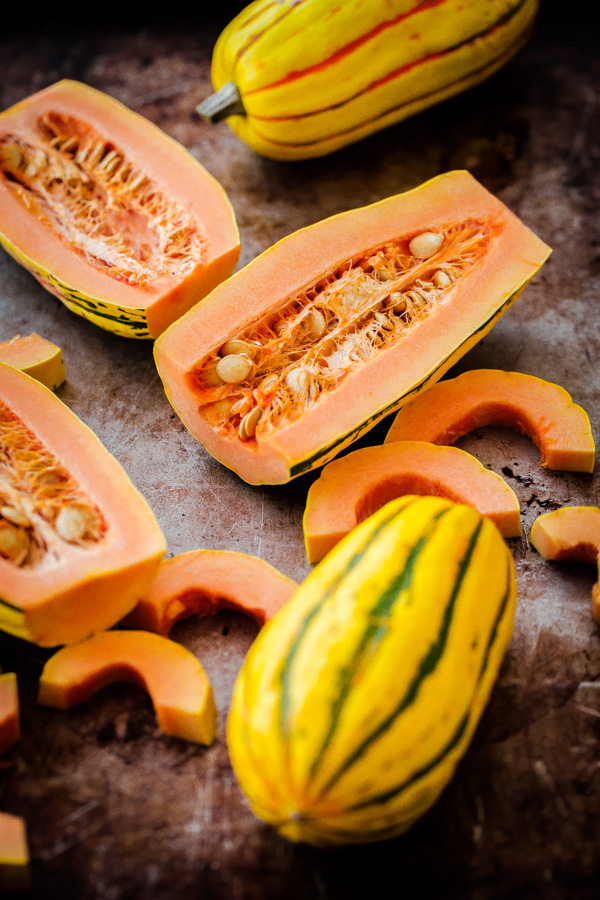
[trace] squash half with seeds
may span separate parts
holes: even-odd
[[[155,360],[169,400],[187,427],[214,456],[250,483],[283,483],[329,461],[383,418],[434,383],[491,329],[547,258],[551,249],[465,170],[446,173],[413,190],[325,220],[288,236],[256,258],[165,331],[155,343]]]
[[[240,244],[234,213],[223,188],[186,150],[149,121],[107,95],[79,82],[64,80],[30,96],[0,115],[0,244],[73,312],[118,335],[139,338],[154,337],[232,272],[239,255]]]

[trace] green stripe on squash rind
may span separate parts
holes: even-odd
[[[432,804],[447,783],[466,748],[485,705],[511,633],[516,591],[513,562],[496,528],[472,510],[439,498],[401,498],[378,512],[348,537],[320,564],[284,610],[267,626],[253,647],[237,683],[228,732],[233,765],[256,813],[294,839],[322,843],[373,840],[403,831]],[[360,615],[347,606],[372,594],[370,610],[376,610],[384,589],[378,581],[387,567],[386,584],[398,579],[406,560],[411,558],[412,574],[400,593],[398,607],[390,603],[390,635],[377,635],[369,660],[364,646],[356,656],[366,631],[373,628],[366,606]],[[423,580],[438,558],[439,592],[423,599]],[[332,732],[330,724],[342,696],[344,707]],[[344,686],[348,678],[359,679],[348,691]],[[340,590],[349,592],[344,604],[340,604]],[[400,545],[385,544],[393,533]],[[447,558],[453,559],[444,576],[442,569]],[[412,620],[406,613],[415,602]]]
[[[43,287],[55,296],[70,310],[102,328],[118,335],[133,338],[150,338],[146,315],[143,309],[125,308],[89,295],[63,282],[51,272],[45,269],[24,254],[4,235],[0,232],[0,243],[11,256],[41,283]]]

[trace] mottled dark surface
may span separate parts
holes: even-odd
[[[0,638],[0,666],[18,671],[23,735],[0,773],[0,808],[26,818],[32,859],[33,896],[109,900],[242,900],[435,896],[465,900],[598,898],[600,873],[600,634],[591,617],[590,591],[596,575],[592,566],[545,563],[526,541],[536,515],[564,504],[600,504],[599,476],[552,473],[539,468],[536,447],[507,428],[477,431],[459,443],[508,479],[522,502],[524,538],[510,541],[518,571],[519,601],[514,636],[488,708],[455,777],[433,810],[406,836],[380,845],[325,851],[288,844],[254,818],[240,794],[228,761],[224,730],[232,683],[257,626],[234,612],[178,624],[170,635],[199,655],[213,682],[219,712],[218,739],[209,750],[159,733],[148,695],[132,685],[112,685],[81,707],[63,713],[36,705],[37,680],[47,652],[8,637]],[[279,163],[260,158],[233,136],[225,123],[212,127],[197,119],[193,107],[210,92],[209,63],[214,40],[236,5],[220,5],[221,19],[209,25],[176,19],[140,23],[126,7],[114,28],[78,25],[77,15],[6,26],[0,36],[0,108],[62,77],[76,78],[102,89],[148,117],[187,147],[225,185],[239,219],[243,264],[283,235],[323,217],[415,186],[446,169],[465,166],[555,249],[516,305],[451,374],[479,366],[525,371],[560,383],[589,411],[595,436],[600,436],[599,181],[600,155],[598,105],[600,53],[591,22],[574,21],[563,4],[546,3],[534,37],[512,62],[480,87],[330,157],[302,163]],[[215,462],[184,429],[164,396],[148,344],[119,339],[73,315],[5,254],[0,251],[0,340],[35,330],[62,346],[69,378],[59,395],[99,436],[149,500],[163,526],[171,554],[201,546],[257,554],[298,580],[308,572],[300,523],[310,476],[285,487],[252,488]],[[388,421],[367,436],[368,443],[383,439]]]

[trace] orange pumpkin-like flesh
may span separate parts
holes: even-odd
[[[8,341],[0,342],[0,362],[15,367],[39,381],[51,390],[55,390],[64,382],[66,377],[61,348],[37,334],[34,333],[26,336],[16,336]]]
[[[545,559],[555,561],[581,561],[599,565],[599,579],[592,589],[593,618],[600,626],[600,508],[584,506],[566,507],[540,515],[533,524],[530,535],[530,541],[535,548]]]
[[[0,628],[18,636],[46,646],[70,643],[107,628],[127,614],[151,582],[166,550],[166,542],[152,511],[115,458],[104,447],[92,431],[47,388],[16,369],[0,364],[0,615]]]
[[[239,238],[234,213],[221,185],[182,147],[152,123],[109,96],[77,81],[63,80],[27,98],[0,115],[0,241],[12,255],[75,312],[116,333],[134,337],[154,337],[231,273],[239,257]]]
[[[499,475],[485,468],[471,455],[454,447],[441,447],[425,442],[403,441],[385,445],[362,448],[329,463],[309,489],[303,522],[306,550],[309,562],[317,563],[350,531],[387,502],[407,494],[443,496],[474,508],[495,522],[504,537],[518,537],[521,533],[519,502],[514,492]]]
[[[214,741],[216,711],[210,682],[202,666],[193,654],[183,646],[165,637],[145,631],[124,631],[114,630],[97,634],[79,643],[62,648],[46,662],[40,680],[38,700],[41,704],[66,709],[85,701],[97,690],[116,681],[131,681],[145,688],[151,697],[160,729],[170,735],[210,745]]]
[[[436,381],[493,326],[548,256],[550,249],[467,172],[448,172],[409,192],[324,220],[286,237],[240,270],[166,331],[155,343],[155,360],[169,400],[189,430],[218,459],[250,483],[283,483],[329,461],[383,418]],[[245,364],[237,350],[237,372],[218,379],[233,342],[244,341],[251,363]],[[425,234],[438,236],[442,244],[425,257],[414,251],[413,240]]]
[[[19,702],[18,698],[17,681],[15,673],[9,672],[0,675],[0,755],[16,742],[20,737]]]
[[[4,812],[0,812],[0,889],[8,891],[24,891],[30,886],[29,854],[24,820],[21,817]]]
[[[403,440],[428,441],[437,444],[451,444],[461,436],[478,427],[492,424],[507,425],[527,433],[541,450],[541,465],[552,469],[592,473],[594,467],[595,447],[588,415],[581,407],[573,403],[571,396],[560,386],[527,374],[497,370],[480,369],[468,371],[455,378],[440,382],[399,410],[385,439],[385,443]]]
[[[177,620],[193,615],[211,615],[222,609],[230,608],[249,614],[261,625],[286,603],[297,588],[297,583],[284,575],[260,558],[238,552],[201,549],[183,553],[162,561],[157,576],[144,596],[121,624],[166,635]]]

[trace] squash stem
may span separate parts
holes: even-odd
[[[231,115],[245,115],[246,113],[241,96],[234,82],[226,82],[220,89],[199,104],[196,108],[196,112],[209,122],[214,124]]]

